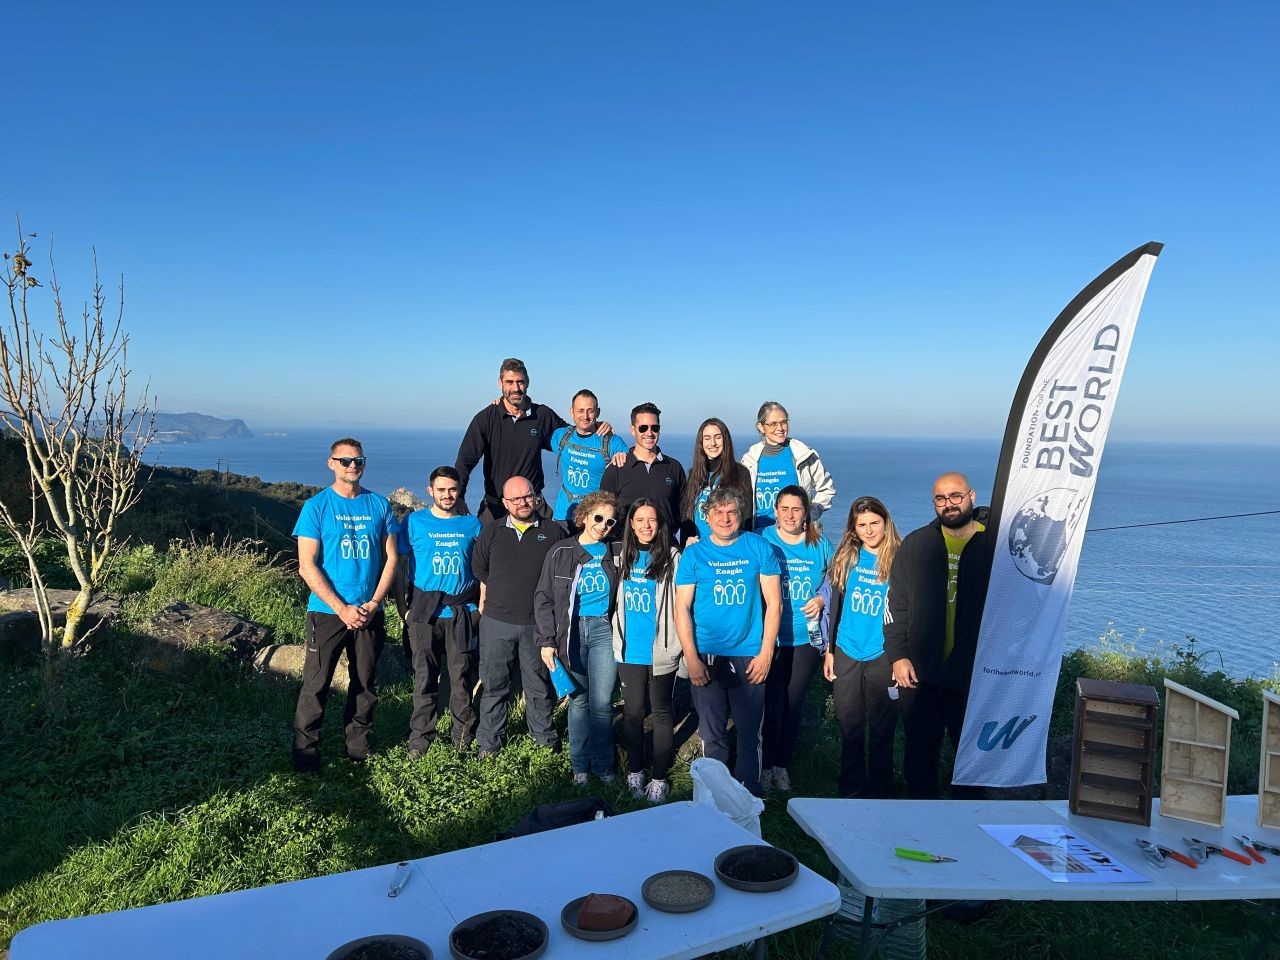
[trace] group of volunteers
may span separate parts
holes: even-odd
[[[568,749],[574,784],[616,781],[613,709],[620,684],[627,787],[637,797],[666,800],[673,757],[673,691],[677,677],[688,677],[704,754],[731,765],[735,777],[754,793],[789,790],[805,698],[817,671],[831,682],[842,744],[837,789],[839,795],[885,799],[894,795],[893,745],[899,718],[906,738],[903,775],[910,798],[937,798],[942,734],[958,743],[991,561],[975,492],[961,473],[943,473],[933,485],[934,522],[901,538],[885,503],[873,496],[857,496],[838,535],[828,539],[819,520],[835,499],[835,484],[816,451],[791,435],[787,410],[772,400],[758,408],[758,440],[739,458],[724,420],[710,417],[698,429],[688,470],[660,446],[661,410],[651,402],[631,409],[629,448],[604,421],[594,392],[583,389],[571,399],[572,424],[529,397],[525,363],[512,357],[499,368],[500,398],[475,414],[462,441],[455,466],[437,466],[429,476],[430,505],[397,521],[388,500],[360,485],[366,459],[357,439],[341,438],[329,450],[334,483],[305,503],[296,527],[300,574],[309,587],[304,678],[294,721],[293,763],[298,770],[317,770],[324,708],[338,658],[346,651],[350,678],[344,716],[347,756],[358,763],[368,758],[374,705],[374,666],[385,638],[384,603],[401,603],[415,680],[408,755],[422,757],[436,739],[440,672],[448,664],[452,746],[490,756],[502,749],[517,663],[530,738],[551,749],[560,746],[552,711],[567,695]],[[542,501],[544,450],[554,454],[562,486],[553,508]],[[464,502],[473,470],[483,462],[484,497],[475,517]],[[645,716],[652,716],[652,764],[646,775]]]

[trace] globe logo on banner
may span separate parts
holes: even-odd
[[[1067,548],[1083,514],[1089,498],[1080,496],[1077,490],[1059,487],[1041,491],[1024,503],[1013,517],[1008,533],[1008,548],[1015,567],[1024,576],[1037,583],[1051,584],[1056,576]]]

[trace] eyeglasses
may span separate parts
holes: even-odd
[[[659,424],[641,424],[636,427],[637,433],[644,434],[650,432],[659,433],[661,428]]]
[[[774,429],[789,426],[789,419],[779,419],[781,420],[768,421],[764,422],[763,426],[770,429]]]
[[[536,503],[542,499],[538,494],[530,494],[516,497],[504,497],[503,500],[507,502],[516,504],[525,503]]]
[[[606,529],[613,527],[616,522],[614,518],[608,518],[596,513],[592,519],[595,524],[603,524]]]
[[[353,465],[363,469],[367,461],[365,456],[358,456],[354,457],[332,457],[329,459],[336,460],[342,467],[347,468]]]
[[[933,501],[936,506],[942,506],[949,502],[954,505],[960,505],[972,491],[966,491],[964,492],[954,492],[947,494],[938,494],[933,497]]]

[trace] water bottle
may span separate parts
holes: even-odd
[[[820,651],[824,649],[825,645],[825,641],[822,635],[820,621],[818,618],[806,619],[808,639],[809,644]]]
[[[921,916],[915,920],[900,926],[888,933],[880,943],[879,956],[884,960],[926,960],[926,938],[925,917]],[[923,899],[911,900],[886,899],[878,902],[879,912],[878,921],[887,924],[909,915],[922,913],[926,908],[926,903]]]

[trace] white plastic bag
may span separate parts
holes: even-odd
[[[718,760],[702,757],[693,761],[689,767],[694,787],[693,798],[695,803],[705,804],[714,808],[757,837],[761,836],[760,815],[765,807],[763,801],[753,795],[740,783],[734,779],[726,766]]]

